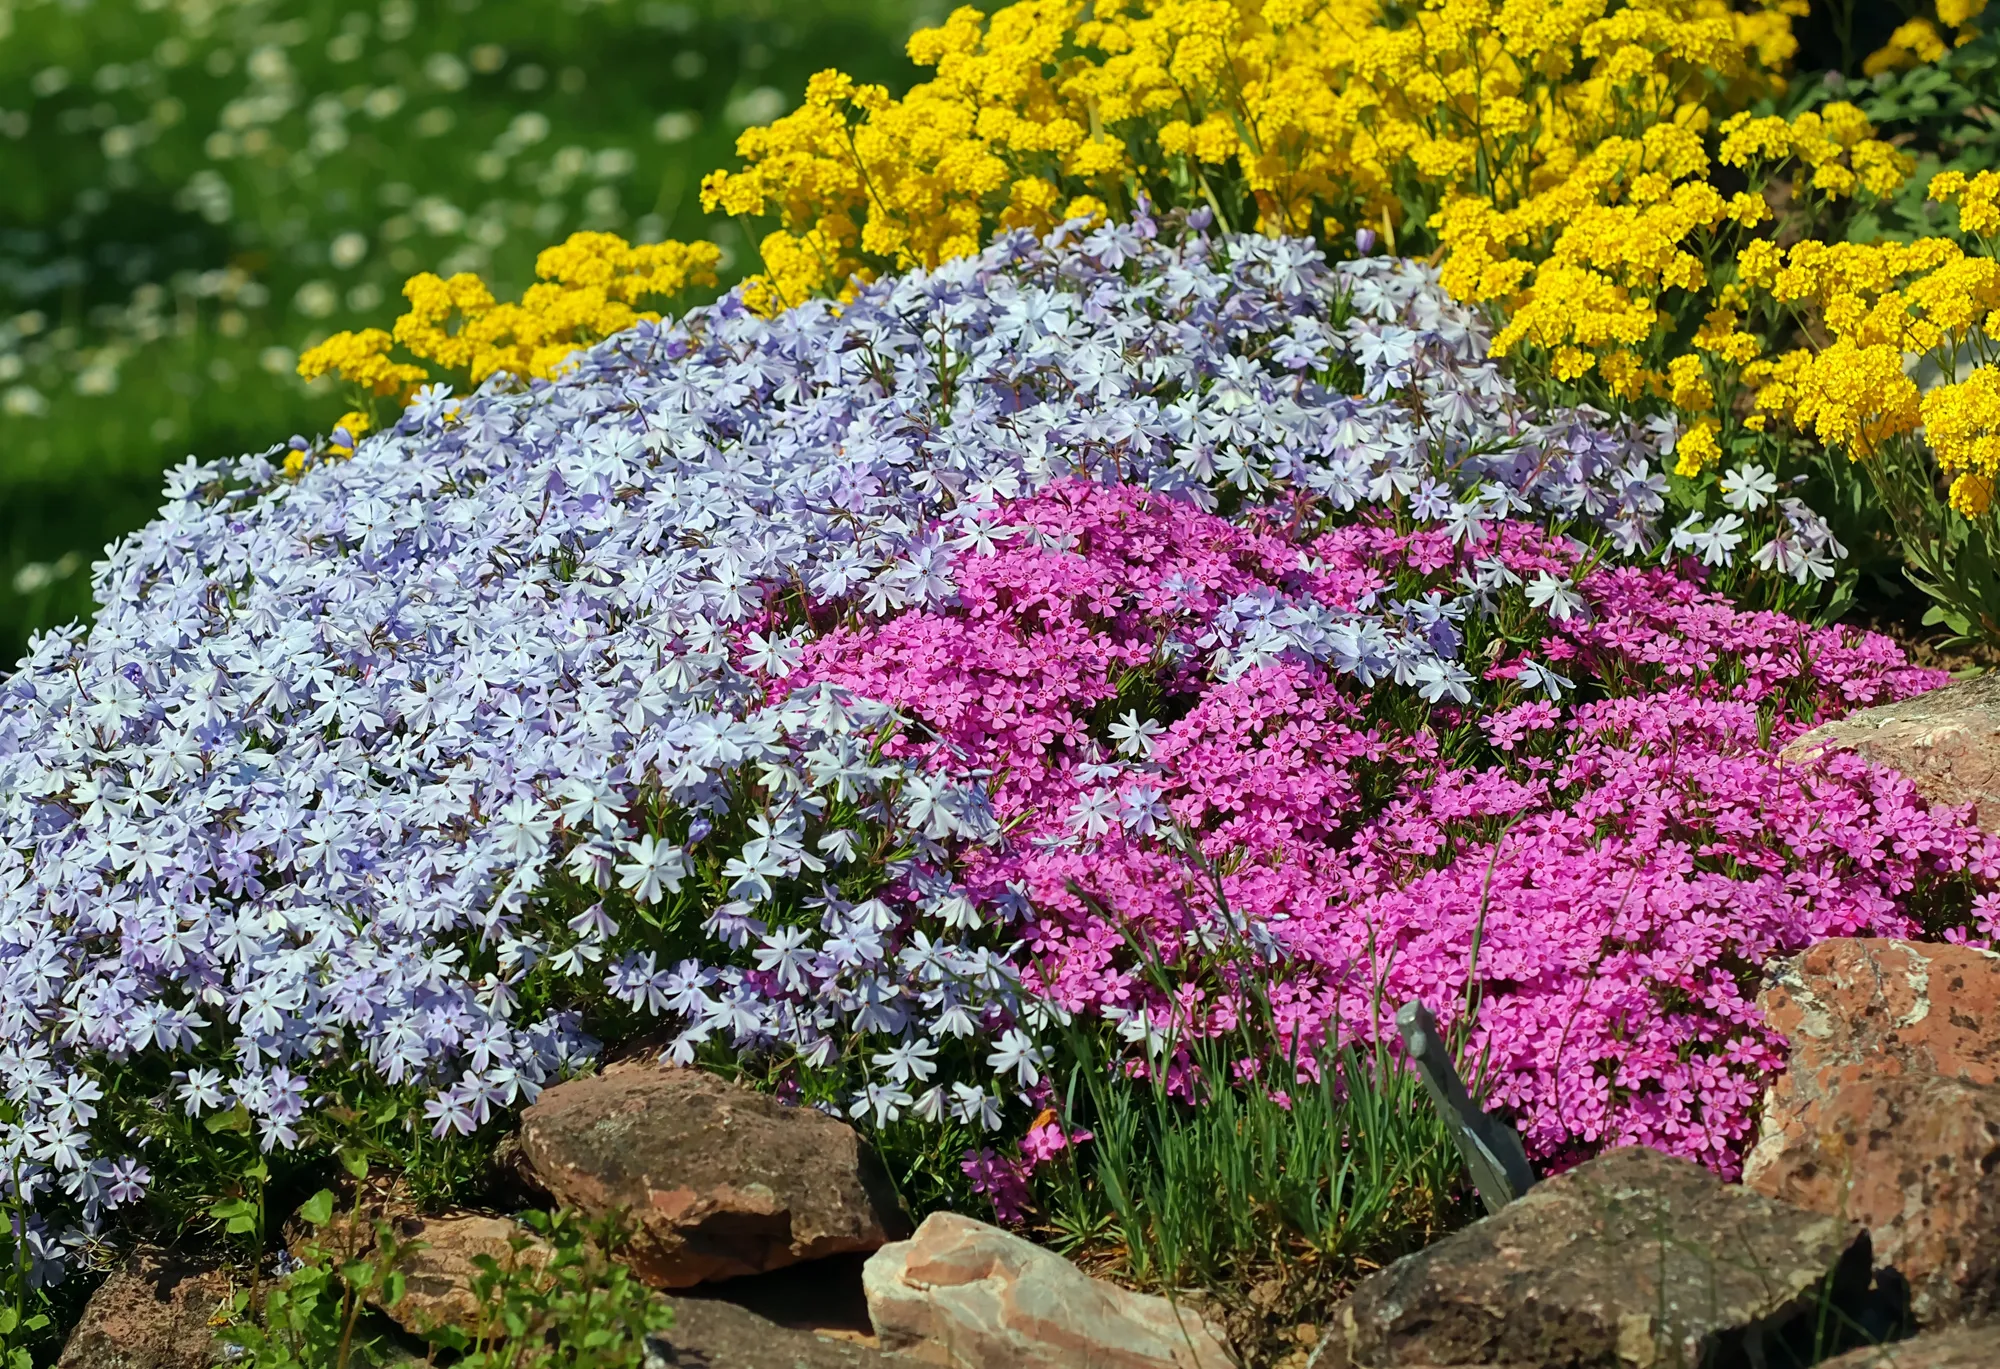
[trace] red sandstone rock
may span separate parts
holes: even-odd
[[[220,1313],[226,1313],[233,1289],[226,1272],[154,1247],[142,1246],[93,1293],[58,1362],[58,1369],[206,1369],[221,1357],[222,1347],[214,1340]]]
[[[1538,1184],[1503,1210],[1365,1278],[1334,1313],[1326,1369],[1439,1369],[1478,1365],[1533,1369],[1662,1369],[1675,1365],[1762,1363],[1763,1348],[1812,1323],[1826,1297],[1835,1308],[1854,1305],[1868,1288],[1869,1241],[1860,1227],[1725,1184],[1701,1166],[1648,1149],[1616,1149]]]
[[[927,1218],[911,1240],[883,1247],[863,1270],[870,1312],[882,1348],[948,1369],[1232,1369],[1221,1334],[1189,1310],[1090,1278],[1058,1255],[1004,1231],[958,1214],[936,1213]]]
[[[1959,1326],[1923,1334],[1912,1339],[1856,1350],[1822,1363],[1819,1369],[2000,1369],[2000,1321]]]
[[[1868,1226],[1878,1263],[1899,1271],[1910,1283],[1913,1309],[1922,1322],[2000,1310],[2000,956],[1965,948],[1888,940],[1838,939],[1819,944],[1775,970],[1759,999],[1771,1025],[1791,1039],[1790,1067],[1767,1091],[1759,1140],[1746,1161],[1744,1182],[1761,1193]]]
[[[1849,1079],[1905,1074],[1935,1075],[1981,1086],[2000,1084],[2000,956],[1969,948],[1886,939],[1840,938],[1822,942],[1773,970],[1759,1000],[1771,1025],[1791,1038],[1793,1055],[1788,1087],[1808,1090],[1797,1097],[1802,1102]],[[1789,1107],[1793,1095],[1781,1086],[1778,1100]]]
[[[387,1216],[398,1243],[411,1247],[396,1266],[406,1276],[403,1297],[382,1311],[404,1329],[420,1334],[448,1325],[475,1335],[479,1330],[479,1302],[472,1289],[479,1271],[473,1260],[488,1255],[503,1268],[541,1268],[553,1252],[531,1229],[507,1218],[466,1212],[423,1217],[406,1208]],[[318,1234],[294,1243],[295,1254],[307,1240],[344,1258],[374,1249],[377,1213],[365,1213],[361,1219],[358,1239],[349,1237],[347,1217],[339,1216]],[[510,1243],[517,1238],[525,1243],[518,1253]]]
[[[810,1108],[795,1107],[700,1071],[636,1063],[550,1088],[521,1116],[521,1146],[538,1179],[558,1201],[591,1216],[622,1209],[637,1226],[624,1258],[638,1276],[658,1288],[676,1288],[752,1274],[834,1254],[872,1251],[910,1229],[895,1194],[873,1153],[847,1123]]]

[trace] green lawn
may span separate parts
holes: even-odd
[[[736,132],[788,109],[812,72],[831,64],[899,88],[911,79],[900,41],[914,23],[939,18],[945,6],[920,0],[331,0],[0,0],[0,509],[0,661],[12,663],[30,631],[90,612],[89,567],[107,542],[153,514],[162,470],[188,455],[221,456],[326,428],[342,407],[332,391],[310,392],[291,372],[298,350],[339,327],[388,324],[399,310],[401,281],[418,270],[478,270],[501,291],[520,290],[537,251],[578,228],[607,228],[637,240],[711,235],[725,247],[726,280],[740,276],[754,253],[742,227],[708,221],[697,202],[701,174],[729,162]]]

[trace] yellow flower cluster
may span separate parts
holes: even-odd
[[[1756,387],[1755,406],[1861,461],[1884,451],[1892,442],[1921,433],[1950,483],[1949,505],[1968,518],[1986,512],[2000,464],[2000,377],[1991,340],[2000,336],[2000,262],[1989,255],[1971,255],[1949,238],[1922,238],[1909,243],[1824,243],[1807,240],[1782,250],[1768,244],[1738,262],[1743,285],[1762,292],[1830,341],[1818,348],[1800,348],[1742,366],[1743,380]],[[2000,175],[1945,172],[1933,178],[1927,192],[1936,201],[1959,204],[1961,231],[1980,239],[2000,230]],[[1924,358],[1946,380],[1924,392],[1912,374],[1911,358]]]
[[[1895,29],[1886,44],[1864,61],[1863,71],[1870,76],[1914,65],[1934,62],[1944,55],[1948,46],[1939,26],[1952,30],[1951,45],[1963,45],[1977,35],[1970,23],[1985,9],[1986,0],[1938,0],[1935,19],[1920,15],[1908,20]]]
[[[518,304],[497,302],[480,278],[464,272],[445,280],[427,272],[409,280],[403,289],[410,308],[395,324],[395,338],[414,355],[468,374],[474,385],[499,371],[523,379],[552,377],[575,351],[658,314],[633,307],[647,296],[674,296],[693,284],[714,285],[720,249],[710,243],[685,244],[673,241],[634,247],[610,233],[581,232],[539,254],[536,265],[538,283],[529,287]]]
[[[1057,53],[1071,41],[1079,5],[1075,0],[1029,0],[1003,9],[987,27],[977,11],[960,8],[943,27],[921,31],[909,41],[910,57],[938,74],[897,102],[880,86],[859,85],[835,70],[812,78],[803,107],[768,126],[745,131],[736,148],[748,166],[740,172],[717,171],[703,181],[703,206],[738,216],[778,215],[783,227],[761,243],[766,272],[747,286],[750,304],[769,310],[839,289],[850,277],[868,272],[871,261],[893,267],[927,265],[976,252],[995,225],[1045,227],[1078,206],[1058,183],[1066,166],[1083,181],[1123,166],[1122,147],[1092,136],[1090,116],[1080,120],[1057,89]]]
[[[1936,388],[1923,398],[1922,411],[1927,440],[1944,470],[1954,476],[1948,495],[1951,506],[1967,518],[1985,513],[1990,505],[1995,475],[2000,472],[2000,370],[1986,366],[1974,371],[1965,381]]]
[[[1678,409],[1698,417],[1680,450],[1679,473],[1692,476],[1718,459],[1712,423],[1701,429],[1713,395],[1690,387],[1688,378],[1706,363],[1696,354],[1676,358],[1665,378],[1647,366],[1647,353],[1666,328],[1668,291],[1696,297],[1707,289],[1721,229],[1751,230],[1772,216],[1764,197],[1745,191],[1725,196],[1708,179],[1713,165],[1701,132],[1703,111],[1682,108],[1673,122],[1655,124],[1637,138],[1606,137],[1561,180],[1504,211],[1487,200],[1462,197],[1447,203],[1436,219],[1447,253],[1444,281],[1462,299],[1495,301],[1509,316],[1493,343],[1497,356],[1537,348],[1557,381],[1573,381],[1596,368],[1608,393],[1630,402],[1648,389],[1669,394]],[[1894,193],[1908,173],[1905,158],[1879,139],[1856,106],[1838,103],[1791,119],[1732,116],[1721,123],[1715,161],[1756,178],[1780,162],[1796,166],[1795,189],[1829,198]],[[1757,339],[1735,327],[1734,296],[1726,291],[1695,341],[1696,351],[1739,364],[1760,348]]]
[[[393,361],[388,355],[395,341],[388,332],[380,329],[340,332],[302,354],[297,366],[298,374],[309,382],[327,374],[336,374],[350,384],[377,396],[403,396],[429,378],[424,367]]]
[[[335,459],[345,459],[351,456],[360,437],[373,428],[373,418],[367,411],[355,410],[343,414],[334,424],[334,435],[326,450],[326,456]],[[283,471],[286,476],[295,478],[303,472],[308,462],[308,452],[294,449],[288,452],[283,465]],[[350,441],[343,443],[339,439],[343,432]]]
[[[1447,224],[1477,259],[1458,271],[1470,298],[1501,298],[1526,278],[1507,249],[1523,247],[1538,261],[1578,208],[1646,209],[1656,276],[1675,258],[1669,244],[1717,214],[1712,203],[1674,196],[1676,184],[1706,168],[1695,160],[1711,111],[1771,87],[1771,73],[1793,50],[1789,19],[1803,0],[1763,0],[1745,14],[1721,0],[1432,0],[1418,7],[1358,0],[1016,0],[988,18],[968,7],[909,41],[911,59],[937,73],[900,100],[832,71],[813,78],[801,109],[739,139],[743,170],[713,172],[703,184],[704,206],[737,216],[776,215],[752,298],[766,308],[833,291],[864,270],[928,265],[976,251],[993,231],[1129,206],[1142,191],[1159,203],[1210,204],[1228,225],[1272,232],[1331,231],[1341,223],[1397,227],[1399,181],[1417,181],[1432,204],[1470,200]],[[1608,338],[1630,334],[1646,312],[1596,291]],[[1619,233],[1616,214],[1589,226],[1598,237]],[[1826,136],[1803,123],[1797,136],[1817,146]],[[1579,283],[1560,272],[1550,294]]]
[[[343,414],[335,423],[335,434],[343,432],[352,440],[346,445],[335,442],[329,450],[336,456],[348,456],[352,454],[354,444],[374,426],[372,416],[364,411],[352,410]]]
[[[635,246],[610,233],[580,232],[537,256],[537,280],[518,302],[498,302],[479,277],[464,272],[447,279],[426,272],[410,279],[403,289],[410,308],[395,323],[393,335],[378,329],[339,333],[301,356],[298,372],[309,380],[330,372],[376,396],[406,396],[432,376],[425,367],[390,360],[391,344],[400,343],[413,357],[468,376],[474,385],[499,372],[524,380],[552,377],[574,352],[638,322],[661,317],[635,306],[649,297],[671,297],[695,285],[714,285],[721,252],[714,244],[673,242]]]

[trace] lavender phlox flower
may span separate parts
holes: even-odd
[[[885,1051],[871,1055],[871,1063],[884,1070],[896,1084],[905,1085],[913,1082],[927,1082],[936,1075],[938,1068],[936,1062],[937,1048],[928,1039],[920,1037],[913,1040],[897,1043]]]
[[[1694,551],[1706,565],[1721,566],[1729,564],[1737,547],[1745,540],[1742,532],[1743,520],[1736,513],[1726,513],[1707,523],[1703,522],[1699,513],[1691,513],[1674,528],[1668,539],[1667,546],[1669,551]]]
[[[808,985],[810,972],[819,953],[809,944],[809,934],[806,929],[795,927],[781,927],[765,933],[752,953],[757,969],[773,974],[786,989],[793,992],[803,992]]]
[[[684,852],[678,847],[648,834],[626,845],[629,861],[616,865],[620,887],[642,903],[657,903],[667,893],[678,893],[686,870]]]
[[[1547,665],[1529,660],[1523,660],[1514,678],[1524,691],[1541,690],[1553,701],[1559,702],[1565,693],[1574,689],[1574,682]]]
[[[1847,551],[1837,540],[1825,520],[1801,501],[1794,498],[1784,498],[1777,501],[1783,524],[1776,535],[1759,549],[1752,559],[1759,567],[1791,577],[1800,584],[1832,578],[1837,561],[1845,557]]]
[[[1039,1082],[1045,1054],[1025,1032],[1011,1028],[1002,1033],[993,1052],[987,1056],[987,1066],[1002,1075],[1012,1073],[1020,1087],[1027,1088]]]
[[[969,1125],[977,1125],[987,1132],[997,1132],[1003,1124],[1002,1101],[999,1097],[982,1089],[960,1082],[953,1082],[949,1112],[954,1119]]]
[[[872,1117],[872,1123],[877,1128],[884,1127],[899,1119],[903,1111],[915,1101],[911,1094],[894,1083],[870,1081],[852,1098],[848,1115],[857,1120]]]

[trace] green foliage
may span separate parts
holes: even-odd
[[[248,1263],[267,1247],[272,1211],[282,1213],[298,1202],[340,1164],[355,1173],[371,1167],[398,1175],[403,1190],[419,1204],[440,1207],[479,1200],[487,1180],[489,1141],[458,1136],[434,1137],[422,1107],[429,1090],[416,1083],[393,1087],[359,1069],[328,1077],[330,1104],[301,1118],[296,1147],[266,1146],[249,1113],[241,1105],[192,1119],[178,1101],[160,1063],[133,1060],[107,1070],[101,1080],[103,1125],[144,1144],[152,1174],[145,1219],[155,1229],[226,1241]]]
[[[0,0],[0,321],[0,660],[11,666],[29,630],[89,613],[88,568],[107,542],[154,514],[162,471],[188,454],[218,458],[327,428],[343,407],[332,386],[311,392],[290,372],[298,351],[336,327],[386,326],[400,310],[402,281],[419,270],[478,270],[499,290],[518,292],[531,278],[535,252],[580,228],[604,228],[634,239],[715,237],[734,257],[731,280],[756,256],[733,223],[708,224],[697,202],[701,175],[728,162],[738,129],[783,111],[812,73],[836,57],[865,79],[908,84],[900,40],[918,17],[943,14],[926,0],[746,0]]]
[[[1268,970],[1252,947],[1227,936],[1199,966],[1168,961],[1126,928],[1146,978],[1178,1007],[1173,1022],[1148,1028],[1142,1065],[1125,1044],[1072,1019],[1047,1035],[1058,1098],[1050,1116],[1068,1136],[1091,1135],[1041,1167],[1036,1198],[1067,1246],[1085,1250],[1113,1241],[1127,1277],[1166,1288],[1242,1289],[1263,1269],[1277,1267],[1291,1283],[1337,1281],[1418,1246],[1474,1215],[1452,1132],[1433,1108],[1415,1071],[1405,1067],[1386,1042],[1300,1051],[1259,986]],[[1248,1000],[1234,1020],[1200,1031],[1207,988],[1228,983]],[[1186,846],[1198,882],[1209,884],[1221,918],[1229,920],[1219,873]],[[1467,1002],[1449,1044],[1460,1055],[1477,1003]]]
[[[1950,508],[1939,491],[1923,452],[1909,439],[1898,438],[1878,457],[1861,463],[1878,508],[1885,512],[1898,540],[1908,580],[1930,601],[1921,619],[1925,627],[1942,628],[1946,646],[2000,643],[2000,521],[1991,515],[1969,520]]]
[[[1948,507],[1920,445],[1907,441],[1881,459],[1859,464],[1820,449],[1802,454],[1814,474],[1805,494],[1810,505],[1826,517],[1851,554],[1847,569],[1880,615],[1909,620],[1939,630],[1947,647],[2000,642],[2000,527],[1991,516],[1970,522]],[[1930,63],[1854,81],[1835,72],[1798,90],[1797,107],[1813,109],[1833,100],[1851,100],[1889,138],[1915,158],[1916,166],[1899,195],[1852,215],[1843,236],[1856,243],[1944,236],[1977,253],[1984,249],[1959,231],[1957,213],[1928,199],[1928,186],[1937,173],[1953,169],[1969,176],[2000,168],[2000,34],[1987,31]],[[1929,360],[1916,373],[1925,389],[1945,378]]]
[[[369,1309],[370,1298],[392,1307],[406,1292],[404,1266],[421,1244],[398,1242],[390,1222],[377,1224],[372,1248],[365,1254],[340,1258],[323,1247],[311,1246],[301,1266],[266,1287],[237,1294],[237,1314],[250,1318],[224,1329],[222,1339],[242,1352],[238,1362],[248,1369],[362,1369],[411,1359]],[[333,1194],[322,1190],[300,1213],[321,1226],[332,1216]]]
[[[672,1311],[615,1259],[628,1236],[617,1218],[583,1223],[567,1213],[524,1213],[524,1232],[511,1240],[508,1259],[475,1256],[468,1287],[480,1309],[471,1328],[440,1327],[427,1331],[431,1361],[441,1349],[462,1369],[625,1369],[639,1360],[643,1339],[672,1325]],[[368,1173],[365,1163],[353,1162],[356,1197],[343,1222],[336,1222],[334,1193],[322,1189],[300,1206],[298,1216],[315,1230],[294,1270],[264,1289],[238,1295],[239,1322],[223,1332],[224,1341],[241,1349],[243,1369],[362,1369],[418,1359],[376,1309],[395,1307],[405,1297],[412,1260],[424,1249],[424,1242],[399,1240],[390,1221],[379,1221],[366,1234],[360,1219],[360,1182]]]
[[[521,1259],[532,1243],[526,1235],[512,1240],[515,1258],[505,1265],[489,1256],[476,1257],[472,1290],[480,1302],[481,1317],[472,1334],[436,1332],[432,1339],[464,1353],[458,1364],[465,1369],[510,1369],[517,1365],[545,1365],[555,1369],[624,1369],[636,1360],[645,1336],[671,1327],[672,1312],[612,1257],[624,1242],[624,1234],[616,1220],[582,1224],[568,1214],[529,1212],[522,1219],[553,1250],[544,1265]]]
[[[30,1369],[34,1361],[30,1345],[42,1339],[42,1333],[48,1329],[51,1320],[45,1313],[37,1313],[25,1316],[15,1307],[0,1308],[0,1369]]]
[[[21,1231],[27,1215],[26,1206],[14,1195],[20,1192],[21,1169],[26,1163],[25,1157],[17,1153],[12,1160],[13,1181],[0,1196],[0,1369],[32,1369],[36,1349],[54,1342],[58,1321],[47,1289],[33,1286],[30,1253],[16,1233]],[[0,1103],[0,1121],[15,1122],[18,1117],[10,1104]]]
[[[1384,1048],[1329,1050],[1298,1069],[1230,1036],[1187,1044],[1181,1070],[1155,1071],[1140,1079],[1115,1067],[1113,1053],[1072,1029],[1062,1108],[1068,1127],[1088,1129],[1094,1138],[1050,1166],[1043,1196],[1055,1226],[1075,1245],[1086,1246],[1115,1234],[1131,1278],[1169,1288],[1222,1287],[1265,1265],[1312,1264],[1332,1275],[1395,1257],[1470,1215],[1459,1160],[1448,1131],[1425,1098],[1420,1081]],[[1257,1075],[1236,1079],[1239,1060],[1265,1060]]]

